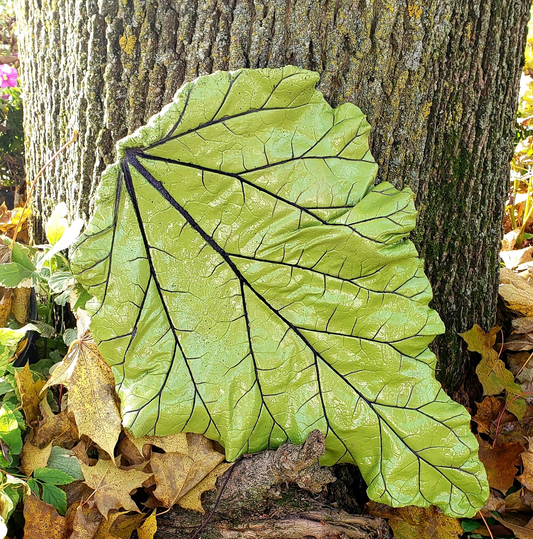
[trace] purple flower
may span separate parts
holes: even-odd
[[[16,87],[17,83],[18,73],[16,69],[12,67],[7,64],[0,64],[0,88],[12,87]]]

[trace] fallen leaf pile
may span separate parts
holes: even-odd
[[[137,439],[122,430],[113,376],[90,337],[86,335],[72,344],[68,353],[55,369],[47,382],[41,379],[34,379],[28,366],[16,372],[16,383],[21,396],[23,412],[31,429],[22,447],[20,468],[27,476],[28,491],[24,500],[25,539],[51,538],[56,539],[128,539],[135,530],[140,539],[152,539],[157,529],[157,508],[169,508],[176,504],[188,509],[203,512],[201,497],[203,493],[214,488],[217,480],[232,464],[224,462],[224,454],[203,436],[194,434],[178,434],[170,436],[147,436]],[[60,411],[53,412],[49,401],[52,396],[50,388],[61,385]]]

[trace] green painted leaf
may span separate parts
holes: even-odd
[[[437,314],[427,307],[432,293],[413,244],[407,238],[417,218],[410,190],[400,192],[386,182],[373,186],[377,167],[368,150],[369,127],[359,109],[349,103],[332,110],[315,87],[319,75],[289,67],[277,70],[246,70],[203,77],[183,87],[172,103],[146,125],[118,144],[120,161],[108,168],[102,179],[96,213],[74,250],[73,268],[78,280],[96,297],[88,305],[93,315],[91,328],[115,374],[125,424],[136,436],[186,431],[204,434],[224,445],[229,461],[243,453],[276,447],[287,440],[300,444],[314,428],[326,434],[327,453],[321,463],[356,462],[366,480],[370,498],[394,505],[437,505],[451,516],[473,516],[488,496],[488,487],[465,409],[448,398],[434,377],[435,357],[426,347],[444,327]]]
[[[47,467],[48,468],[38,468],[34,471],[33,475],[35,479],[54,485],[63,485],[70,484],[74,479],[73,477],[61,470]]]
[[[42,491],[42,500],[46,503],[50,504],[55,507],[58,512],[62,515],[65,515],[67,508],[67,500],[66,493],[58,487],[47,483],[41,483]]]

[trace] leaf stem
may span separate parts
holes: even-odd
[[[492,539],[494,539],[494,537],[487,522],[485,518],[481,512],[480,510],[479,513],[479,514],[485,525],[491,538]]]

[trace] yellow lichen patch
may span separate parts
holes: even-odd
[[[136,36],[132,35],[131,35],[127,38],[124,34],[119,40],[119,44],[121,48],[127,55],[131,55],[135,46],[137,40]]]
[[[422,7],[418,6],[414,4],[408,4],[408,12],[409,16],[415,18],[419,18],[422,14]]]
[[[425,119],[429,116],[431,112],[432,102],[426,102],[424,106],[423,113],[424,119]]]

